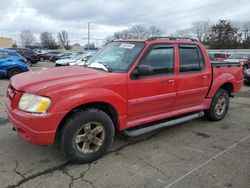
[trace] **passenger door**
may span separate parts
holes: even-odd
[[[173,74],[174,72],[175,59],[174,54],[174,49],[173,45],[154,45],[142,58],[140,61],[140,64],[148,65],[152,66],[154,71],[153,75],[149,76],[141,76],[138,78],[128,78],[128,117],[129,121],[135,120],[135,122],[129,122],[130,126],[137,125],[135,124],[145,123],[150,120],[165,116],[170,116],[173,105],[175,100],[176,92],[176,75]]]
[[[184,110],[184,108],[192,107],[200,105],[203,103],[210,86],[211,81],[212,77],[211,72],[211,67],[206,66],[204,58],[199,47],[195,45],[179,45],[179,74],[177,88],[177,95],[174,107],[174,111],[179,109]]]

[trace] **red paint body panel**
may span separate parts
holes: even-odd
[[[13,125],[22,138],[27,141],[34,144],[53,144],[57,128],[60,124],[62,120],[71,110],[82,105],[94,102],[102,102],[111,105],[117,112],[119,121],[117,127],[119,131],[142,124],[151,122],[187,113],[208,109],[215,93],[224,83],[229,83],[233,85],[234,92],[240,90],[242,79],[242,67],[223,67],[217,68],[211,66],[209,59],[204,46],[197,42],[193,42],[186,40],[179,41],[167,40],[157,40],[149,41],[141,39],[135,40],[127,40],[147,43],[130,68],[127,73],[113,73],[80,67],[66,67],[54,68],[25,73],[15,76],[11,79],[11,87],[9,87],[7,94],[7,106],[9,117]],[[139,79],[132,79],[131,74],[151,45],[158,44],[167,44],[165,43],[174,45],[174,72],[170,75],[164,75]],[[199,72],[191,72],[183,74],[179,72],[179,56],[178,45],[183,43],[197,45],[203,54],[205,62],[205,66],[203,70]],[[50,98],[52,102],[47,113],[38,115],[25,112],[18,109],[18,103],[21,97],[24,92],[30,93],[42,96],[46,96]],[[14,88],[14,94],[10,88]]]

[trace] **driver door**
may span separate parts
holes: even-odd
[[[137,79],[133,78],[129,78],[128,83],[128,127],[141,124],[160,119],[170,117],[176,96],[176,84],[177,76],[173,74],[174,72],[175,59],[174,56],[174,46],[168,44],[164,45],[160,45],[155,45],[148,50],[148,51],[140,61],[140,65],[141,64],[149,65],[153,67],[153,75],[147,76],[139,76]]]

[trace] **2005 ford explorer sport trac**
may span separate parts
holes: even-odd
[[[140,39],[114,41],[106,45],[88,60],[85,67],[74,66],[53,68],[25,73],[12,77],[7,92],[7,106],[9,119],[19,135],[29,143],[45,145],[52,144],[58,141],[62,150],[69,160],[76,163],[84,163],[93,161],[104,155],[112,144],[116,132],[122,132],[130,136],[136,136],[164,127],[184,122],[205,115],[210,120],[216,121],[223,119],[228,110],[230,97],[240,90],[242,83],[242,67],[239,63],[227,62],[210,62],[206,49],[202,44],[193,39],[167,37],[163,38],[152,37],[146,40]]]

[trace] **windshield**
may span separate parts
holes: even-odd
[[[247,58],[249,54],[233,54],[228,58],[231,59],[247,59]]]
[[[96,64],[102,64],[111,71],[114,72],[124,72],[128,70],[128,69],[145,45],[145,43],[141,42],[114,42],[110,43],[105,46],[94,55],[87,61],[87,67],[94,68],[101,68]],[[107,69],[102,69],[105,70]]]

